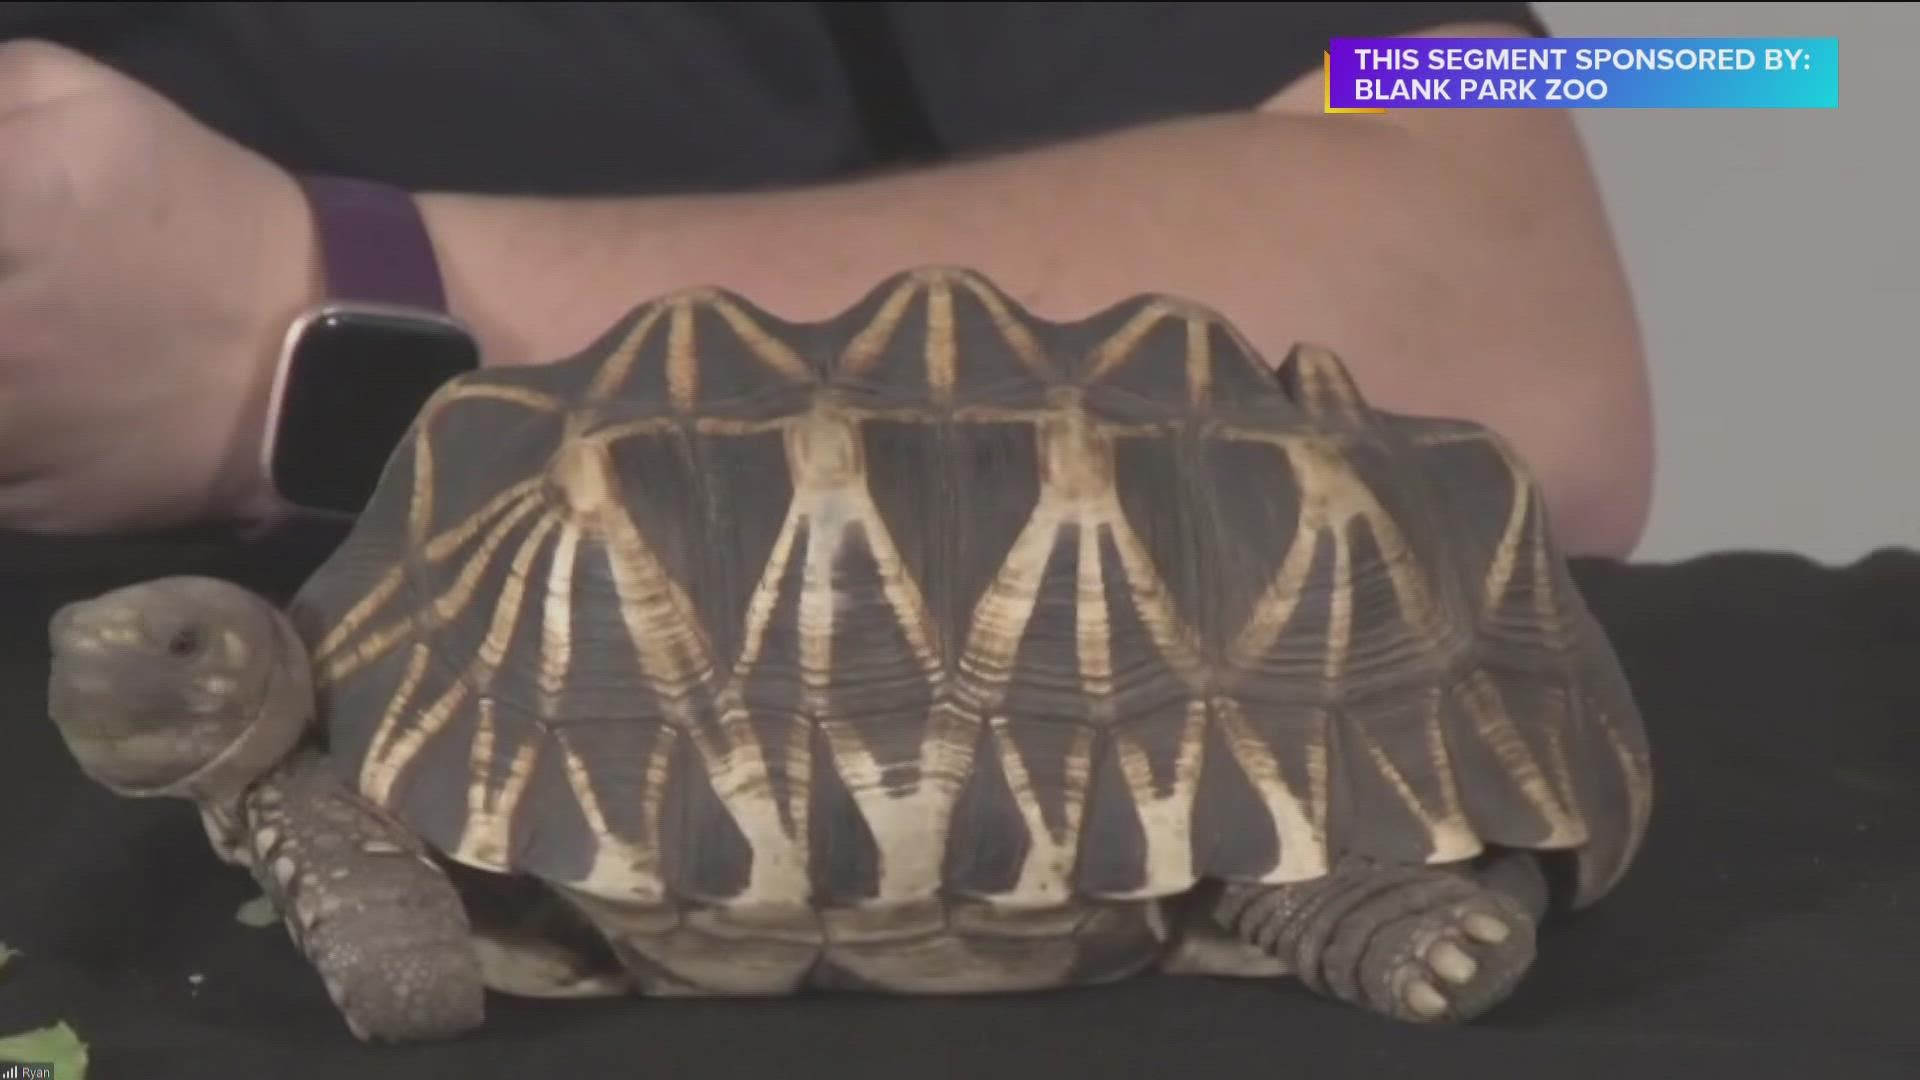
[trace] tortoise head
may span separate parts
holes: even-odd
[[[300,742],[313,711],[312,681],[306,651],[286,618],[267,600],[234,584],[206,578],[171,577],[129,586],[61,607],[50,621],[52,665],[48,711],[84,772],[121,795],[231,800]]]

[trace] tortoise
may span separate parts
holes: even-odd
[[[50,714],[85,773],[119,794],[192,800],[220,857],[251,870],[357,1039],[396,1042],[457,1037],[484,1024],[486,992],[543,997],[1037,992],[1158,973],[1293,980],[1313,994],[1401,1022],[1468,1023],[1508,999],[1535,959],[1542,920],[1598,902],[1629,870],[1650,818],[1652,775],[1643,724],[1617,655],[1574,584],[1528,465],[1488,426],[1376,409],[1332,350],[1304,341],[1273,365],[1214,308],[1146,292],[1070,323],[1042,320],[977,271],[932,265],[891,276],[834,319],[788,322],[721,287],[675,291],[633,308],[590,346],[547,366],[484,370],[453,380],[428,400],[345,538],[283,606],[236,584],[204,577],[157,578],[63,606],[51,620]]]

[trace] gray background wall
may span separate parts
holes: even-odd
[[[1666,560],[1735,547],[1793,551],[1826,562],[1847,562],[1876,547],[1920,543],[1920,366],[1920,210],[1913,205],[1920,173],[1920,73],[1911,46],[1920,38],[1920,5],[1780,3],[1537,3],[1536,9],[1557,36],[1831,36],[1839,38],[1841,108],[1828,111],[1586,111],[1578,114],[1623,250],[1646,334],[1654,383],[1659,460],[1654,510],[1640,559]]]

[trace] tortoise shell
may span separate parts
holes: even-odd
[[[485,370],[447,385],[423,410],[356,526],[291,605],[313,652],[323,724],[337,765],[370,796],[458,863],[558,882],[614,902],[827,907],[970,896],[1033,909],[1088,898],[1166,897],[1210,878],[1282,883],[1321,876],[1343,852],[1412,864],[1463,861],[1490,845],[1570,853],[1576,906],[1611,889],[1630,862],[1648,821],[1652,785],[1642,724],[1615,655],[1572,584],[1529,471],[1497,436],[1473,423],[1402,417],[1368,407],[1336,357],[1302,345],[1275,370],[1217,313],[1166,296],[1140,296],[1072,324],[1039,320],[976,273],[934,268],[893,277],[839,317],[812,325],[784,321],[725,290],[685,290],[637,308],[583,353],[548,366]]]

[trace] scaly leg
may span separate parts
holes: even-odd
[[[1321,879],[1284,886],[1234,885],[1225,889],[1214,916],[1233,933],[1282,960],[1303,983],[1321,994],[1401,1020],[1427,1023],[1472,1020],[1505,1000],[1530,967],[1535,955],[1535,930],[1548,905],[1546,883],[1535,860],[1527,854],[1504,854],[1469,872],[1454,868],[1381,866],[1356,860],[1342,862]]]
[[[314,966],[353,1035],[364,1041],[410,1042],[454,1037],[478,1027],[484,1019],[484,981],[462,901],[450,879],[421,843],[400,824],[339,781],[316,754],[298,753],[242,796],[238,817],[240,849],[257,882],[282,916],[292,940]]]

